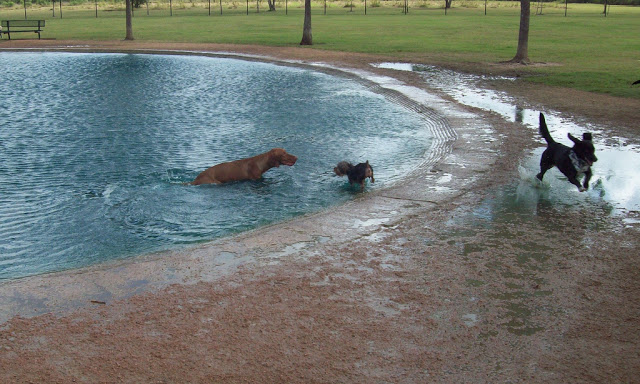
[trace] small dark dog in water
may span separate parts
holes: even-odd
[[[375,182],[374,178],[373,169],[367,159],[366,163],[360,163],[354,166],[351,163],[344,161],[339,162],[335,168],[334,166],[334,171],[336,175],[341,176],[347,175],[350,184],[358,183],[361,187],[361,191],[365,190],[364,189],[365,178],[370,178],[372,183]]]
[[[591,133],[583,133],[583,139],[581,140],[568,133],[569,139],[574,142],[574,146],[571,148],[554,141],[549,132],[545,120],[544,115],[540,112],[539,121],[539,129],[540,133],[547,142],[547,148],[543,153],[541,158],[540,165],[541,171],[537,174],[537,178],[542,181],[545,172],[555,166],[566,176],[571,183],[577,186],[580,192],[587,191],[589,184],[592,175],[591,168],[592,164],[597,161]],[[577,178],[584,174],[585,178],[582,186]]]

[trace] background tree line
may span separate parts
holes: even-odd
[[[265,4],[265,10],[277,10],[284,2],[284,0],[259,0]],[[640,5],[640,0],[610,0],[606,1],[610,5]],[[23,5],[24,0],[0,0],[0,6],[7,7]],[[63,0],[63,3],[71,5],[79,5],[89,3],[95,3],[96,0]],[[26,0],[27,4],[46,6],[52,4],[52,0]],[[569,0],[568,3],[581,3],[604,4],[605,0]],[[455,7],[456,3],[461,4],[468,2],[470,0],[459,1],[461,0],[441,0],[444,7],[448,2],[448,5]],[[133,7],[140,8],[146,4],[148,0],[132,0]],[[209,1],[207,0],[174,0],[175,3],[183,2],[186,3],[201,3]],[[104,3],[115,4],[119,3],[124,4],[124,0],[98,0],[99,3]],[[379,2],[385,4],[397,3],[399,0],[376,0]],[[546,3],[551,3],[555,2],[564,4],[564,0],[541,0]],[[169,0],[153,1],[149,0],[149,3],[159,4],[160,3],[169,3]],[[343,0],[328,0],[329,3],[337,1],[345,1]],[[490,0],[493,1],[514,1],[512,0]],[[363,2],[365,0],[357,0],[353,3]],[[223,0],[223,3],[229,2],[232,0]],[[257,0],[249,0],[254,4]],[[482,3],[484,0],[475,0]],[[60,0],[55,0],[57,4]],[[532,2],[537,2],[537,0],[532,0]],[[219,3],[219,0],[214,1]]]

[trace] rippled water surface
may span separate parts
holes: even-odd
[[[331,169],[340,160],[372,162],[377,182],[367,188],[379,188],[398,179],[419,164],[432,140],[420,116],[390,102],[356,82],[308,70],[232,59],[190,56],[46,53],[2,53],[0,86],[4,96],[0,111],[0,279],[53,271],[205,241],[313,211],[348,200],[358,193],[342,178],[334,177]],[[212,164],[259,154],[273,147],[282,147],[300,158],[295,166],[272,169],[259,181],[241,182],[218,186],[182,186]]]

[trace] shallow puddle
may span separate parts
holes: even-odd
[[[537,132],[538,128],[539,113],[543,111],[552,136],[556,141],[568,145],[573,145],[567,137],[568,132],[579,138],[586,131],[593,133],[598,161],[594,164],[590,190],[582,194],[555,168],[548,172],[541,184],[534,177],[539,171],[539,159],[546,145],[541,137],[539,147],[522,160],[520,166],[521,184],[518,189],[517,204],[512,206],[520,208],[543,203],[566,205],[576,205],[586,208],[592,205],[609,205],[611,214],[636,215],[640,212],[640,178],[635,177],[640,160],[640,146],[631,144],[628,138],[617,136],[611,136],[592,124],[578,122],[572,118],[562,116],[559,112],[547,110],[538,111],[519,104],[514,98],[505,93],[483,88],[481,83],[486,80],[516,80],[503,77],[492,78],[460,73],[436,67],[403,63],[381,63],[378,67],[398,70],[419,72],[428,85],[445,93],[465,105],[496,113],[508,121],[521,123]],[[638,224],[634,218],[629,218],[625,221],[630,225]]]
[[[567,182],[558,178],[551,187],[532,182],[524,172],[523,178],[492,190],[484,200],[474,207],[462,206],[453,212],[437,236],[437,241],[444,242],[454,249],[453,254],[471,268],[478,271],[477,278],[470,278],[465,282],[469,288],[481,290],[504,311],[498,315],[501,327],[513,334],[527,337],[545,329],[536,319],[540,311],[546,311],[546,297],[552,297],[555,293],[548,288],[548,272],[562,266],[563,255],[554,253],[558,242],[569,243],[568,247],[590,248],[602,233],[613,230],[610,217],[615,208],[596,193],[582,193],[564,188]],[[571,239],[567,239],[567,220],[562,217],[571,212],[577,220],[571,224],[578,235]],[[579,220],[582,216],[587,220]]]

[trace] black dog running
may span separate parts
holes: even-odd
[[[547,148],[543,153],[541,158],[540,165],[541,171],[537,174],[537,178],[542,181],[545,172],[555,166],[566,176],[571,183],[577,186],[580,192],[584,192],[588,189],[590,180],[592,176],[591,167],[593,163],[597,161],[595,154],[595,149],[592,142],[592,137],[591,133],[583,133],[583,139],[581,140],[568,133],[568,138],[574,142],[574,146],[571,148],[554,141],[549,132],[545,120],[544,115],[540,112],[539,121],[539,129],[540,133],[547,142]],[[580,185],[578,178],[584,173],[585,177],[583,185]]]

